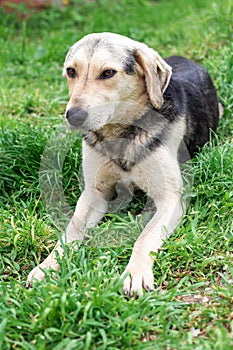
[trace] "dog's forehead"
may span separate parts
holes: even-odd
[[[94,53],[100,56],[104,54],[117,60],[122,60],[123,57],[128,55],[130,51],[132,51],[140,45],[142,44],[138,42],[124,36],[118,34],[108,33],[100,33],[96,34],[90,34],[84,37],[73,45],[67,55],[65,63],[75,61],[77,57],[84,57],[88,62],[94,54]]]

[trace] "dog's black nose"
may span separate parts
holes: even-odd
[[[75,107],[75,108],[68,109],[66,113],[66,117],[70,125],[77,127],[81,127],[82,125],[85,121],[88,115],[88,113],[84,110],[80,108]]]

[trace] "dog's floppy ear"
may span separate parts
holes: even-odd
[[[143,48],[135,49],[134,54],[136,61],[144,72],[147,90],[150,99],[152,104],[156,109],[161,109],[163,102],[163,94],[167,87],[169,83],[171,76],[172,72],[172,68],[164,61],[158,53],[149,47],[143,46]]]

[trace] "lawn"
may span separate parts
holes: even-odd
[[[233,124],[232,119],[233,97],[233,3],[229,0],[178,0],[144,1],[82,1],[74,0],[68,6],[51,8],[30,15],[21,7],[24,16],[0,12],[0,121],[1,125],[0,152],[1,213],[0,236],[0,349],[51,350],[125,349],[202,350],[227,350],[233,348],[233,170]],[[62,76],[63,61],[70,46],[85,34],[100,31],[112,31],[143,41],[155,49],[163,56],[178,54],[192,59],[206,67],[212,76],[225,111],[216,134],[211,133],[211,140],[191,162],[192,185],[190,193],[188,209],[180,225],[157,254],[154,268],[155,292],[143,295],[140,299],[128,299],[122,294],[119,276],[123,272],[131,253],[134,240],[141,230],[142,224],[139,212],[143,201],[139,196],[124,210],[106,215],[98,227],[92,230],[93,242],[84,244],[76,251],[68,246],[59,273],[48,272],[45,281],[35,283],[34,288],[26,289],[25,284],[28,273],[33,267],[44,259],[62,233],[83,186],[81,165],[80,134],[67,134],[64,124],[64,112],[68,97],[66,82]]]

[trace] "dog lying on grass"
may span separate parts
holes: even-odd
[[[79,129],[83,135],[83,168],[85,189],[79,199],[73,216],[66,230],[64,242],[82,241],[87,230],[97,224],[108,210],[108,202],[114,197],[116,186],[120,183],[131,189],[136,186],[144,191],[154,202],[156,209],[153,216],[135,242],[130,260],[122,276],[124,293],[130,296],[143,294],[143,289],[150,292],[155,288],[152,269],[155,254],[162,245],[165,238],[171,234],[180,222],[184,208],[181,198],[183,187],[179,163],[193,156],[195,152],[209,140],[210,129],[216,130],[222,109],[217,96],[215,88],[207,71],[199,65],[185,58],[176,55],[163,60],[158,53],[144,44],[117,34],[107,33],[87,35],[72,46],[67,55],[64,66],[64,75],[68,81],[70,99],[66,111],[66,119],[71,129]],[[59,241],[51,254],[38,266],[33,269],[28,277],[27,285],[30,285],[33,279],[42,280],[45,275],[43,270],[49,268],[59,270],[56,254],[63,255],[62,245]]]

